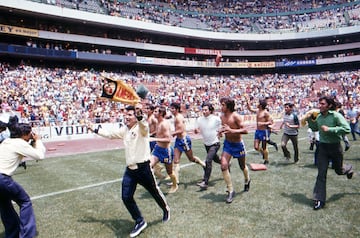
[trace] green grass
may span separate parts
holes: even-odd
[[[313,212],[311,197],[318,169],[313,166],[313,152],[307,150],[309,146],[306,131],[302,129],[299,136],[300,162],[296,165],[285,161],[281,152],[277,152],[270,146],[270,164],[267,171],[251,171],[252,182],[250,192],[243,193],[243,176],[236,161],[232,161],[231,174],[237,194],[232,204],[225,204],[225,185],[218,164],[214,164],[210,187],[205,191],[200,191],[196,184],[202,177],[202,170],[198,165],[190,164],[183,154],[180,175],[180,187],[177,193],[166,195],[171,211],[171,220],[166,224],[161,223],[162,212],[147,192],[139,185],[135,197],[142,212],[148,223],[148,228],[138,237],[275,237],[360,237],[360,178],[355,174],[352,180],[347,180],[346,176],[338,176],[329,168],[327,184],[327,203],[324,209]],[[124,169],[124,152],[119,150],[96,153],[82,154],[48,159],[40,162],[28,162],[28,168],[25,172],[21,167],[13,178],[22,185],[32,198],[37,220],[39,238],[66,237],[80,238],[99,237],[128,237],[134,223],[121,200],[121,179]],[[360,167],[360,142],[352,142],[352,147],[345,155],[345,163],[352,163],[356,172]],[[253,144],[253,134],[243,136],[248,150],[247,163],[262,163],[260,155],[252,150]],[[205,150],[200,140],[193,140],[193,149],[195,154],[204,158]],[[272,135],[272,139],[279,143],[281,135]],[[169,188],[162,182],[161,187],[165,194]],[[0,237],[4,237],[3,225],[0,225]],[[291,141],[288,146],[292,152]]]

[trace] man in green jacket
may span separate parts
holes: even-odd
[[[309,116],[307,120],[309,127],[314,131],[319,131],[320,139],[317,167],[318,167],[318,173],[313,193],[314,199],[314,210],[322,209],[325,205],[326,197],[326,179],[329,162],[330,160],[337,175],[347,175],[348,180],[352,178],[353,174],[352,165],[343,165],[343,150],[340,142],[342,141],[342,136],[350,132],[350,127],[345,118],[339,113],[335,111],[335,101],[332,97],[324,96],[319,99],[319,105],[320,113],[316,118]]]

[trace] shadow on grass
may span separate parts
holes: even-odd
[[[303,194],[295,193],[297,194],[291,194],[281,193],[282,196],[286,198],[290,198],[293,202],[300,204],[308,205],[312,203],[313,200],[307,197]],[[360,193],[340,193],[332,195],[328,200],[327,198],[327,203],[337,201],[348,195],[360,195]]]
[[[328,202],[332,202],[337,201],[348,195],[360,195],[360,193],[340,193],[332,195],[329,199],[327,199]]]
[[[286,198],[290,198],[293,202],[300,204],[308,205],[311,204],[312,200],[307,197],[303,194],[298,193],[292,194],[281,193],[282,196]]]
[[[126,232],[130,233],[135,223],[128,220],[122,219],[100,219],[92,217],[86,217],[79,220],[78,219],[79,222],[88,223],[99,223],[104,225],[113,231],[117,238],[118,237],[124,237],[124,233]]]
[[[289,161],[285,161],[277,162],[270,163],[270,165],[278,167],[281,167],[292,166],[290,165],[294,166],[294,162],[290,160]]]
[[[124,233],[130,233],[135,223],[129,220],[121,219],[100,219],[92,217],[86,217],[77,221],[87,223],[99,223],[104,225],[110,229],[114,232],[115,237],[124,237]],[[163,222],[160,218],[159,220],[151,222],[147,222],[149,227],[150,226],[155,225]]]

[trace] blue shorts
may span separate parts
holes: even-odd
[[[152,153],[154,157],[155,155],[159,160],[161,163],[170,164],[172,163],[174,155],[174,152],[173,147],[165,148],[161,147],[157,145],[156,144]]]
[[[150,151],[153,151],[156,145],[156,141],[152,141],[148,143],[150,143]]]
[[[186,137],[182,139],[176,138],[174,146],[174,148],[176,148],[181,152],[185,152],[191,150],[192,146],[190,137],[187,135]]]
[[[264,141],[268,140],[267,139],[267,130],[256,130],[255,135],[255,140]]]
[[[244,143],[243,141],[235,143],[224,140],[223,151],[229,154],[235,158],[243,158],[246,156],[246,152]]]

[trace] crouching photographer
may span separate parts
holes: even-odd
[[[35,160],[39,160],[44,159],[46,150],[44,145],[37,134],[33,133],[30,125],[25,123],[15,123],[7,126],[10,131],[10,138],[6,138],[0,145],[0,209],[1,219],[5,229],[5,237],[35,237],[37,233],[35,217],[31,201],[29,196],[20,184],[13,180],[12,176],[15,172],[24,157]],[[19,216],[13,206],[12,201],[14,201],[19,207]],[[33,146],[28,142],[33,139]]]

